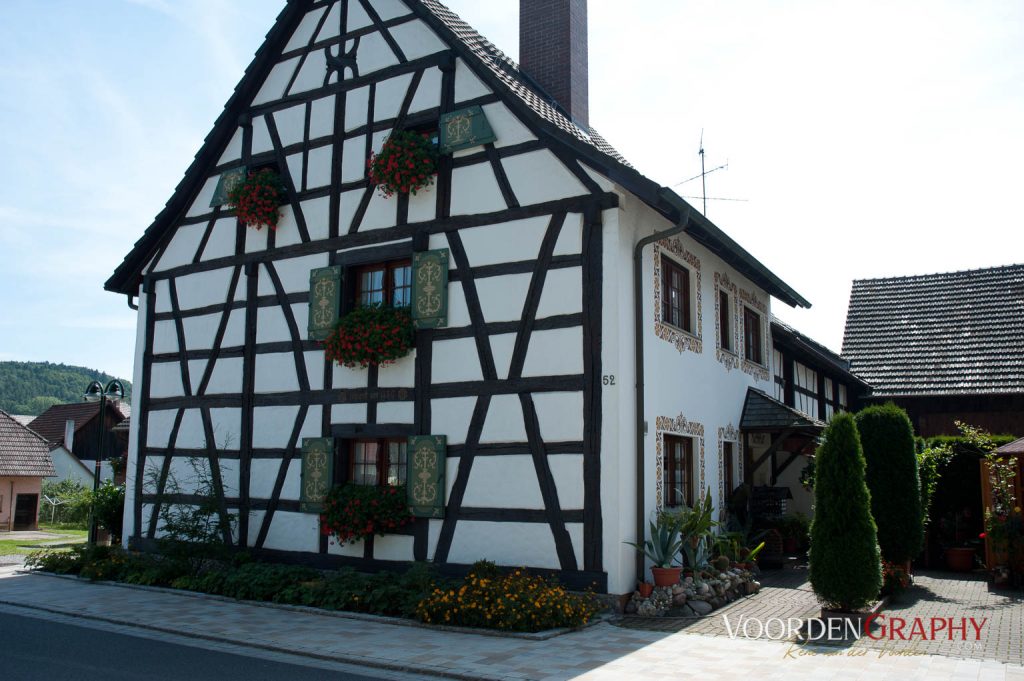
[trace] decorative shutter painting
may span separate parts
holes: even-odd
[[[413,253],[412,266],[413,273],[411,314],[415,329],[427,329],[447,326],[448,280],[449,252],[447,248]]]
[[[446,435],[428,435],[426,436],[412,436],[408,438],[409,461],[407,492],[410,511],[415,517],[436,518],[443,518],[445,502]]]
[[[245,179],[247,170],[245,166],[238,168],[227,170],[221,174],[213,195],[210,201],[210,207],[216,207],[224,205],[228,203],[228,193],[232,188]]]
[[[304,438],[302,442],[300,506],[300,511],[306,513],[321,513],[323,503],[331,486],[334,441],[330,438]]]
[[[478,104],[453,112],[442,114],[439,121],[440,151],[446,154],[459,150],[481,145],[495,141],[496,137],[482,109]]]
[[[308,338],[312,340],[323,340],[327,338],[338,319],[340,305],[342,270],[339,265],[311,270],[310,278]]]

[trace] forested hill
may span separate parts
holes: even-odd
[[[0,409],[11,414],[38,415],[54,404],[82,401],[84,392],[91,380],[98,380],[104,384],[117,377],[89,368],[44,362],[0,361],[0,386],[4,386],[0,394]],[[125,389],[130,403],[131,386],[129,380],[121,379]]]

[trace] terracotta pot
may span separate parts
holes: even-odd
[[[654,587],[653,583],[647,582],[642,582],[638,584],[638,589],[639,595],[643,598],[649,598],[653,591]]]
[[[799,550],[799,541],[794,537],[787,537],[784,539],[783,546],[784,552],[788,555],[796,554]]]
[[[946,550],[946,557],[947,567],[951,570],[957,572],[969,572],[973,569],[974,565],[975,550],[973,548],[959,547],[954,547]]]
[[[651,569],[655,586],[672,586],[679,582],[682,569],[678,567],[672,568],[668,568],[652,567]]]

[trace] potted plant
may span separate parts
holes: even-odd
[[[258,230],[265,225],[272,229],[276,230],[280,216],[279,207],[285,203],[286,193],[281,177],[271,167],[249,172],[245,179],[231,187],[228,192],[228,206],[236,211],[237,219],[242,223]]]
[[[368,162],[369,180],[377,186],[383,196],[390,197],[395,194],[414,194],[433,183],[433,178],[437,171],[437,151],[436,146],[428,135],[404,130],[395,130],[385,141],[379,153],[372,154]]]
[[[405,489],[399,486],[387,486],[361,485],[351,483],[334,487],[328,492],[320,518],[322,534],[335,536],[339,542],[352,543],[376,535],[384,535],[412,522],[414,518],[409,511]]]
[[[673,566],[673,562],[680,551],[682,544],[676,527],[663,516],[659,515],[657,522],[650,521],[650,532],[651,538],[642,543],[632,542],[626,542],[638,550],[655,564],[651,568],[655,586],[671,586],[679,582],[681,567]]]
[[[638,584],[638,591],[639,595],[643,598],[649,598],[653,592],[654,584],[645,581]]]

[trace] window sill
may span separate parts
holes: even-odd
[[[671,330],[685,335],[695,340],[699,341],[702,339],[697,335],[691,331],[662,320],[663,321],[658,322],[666,327]]]

